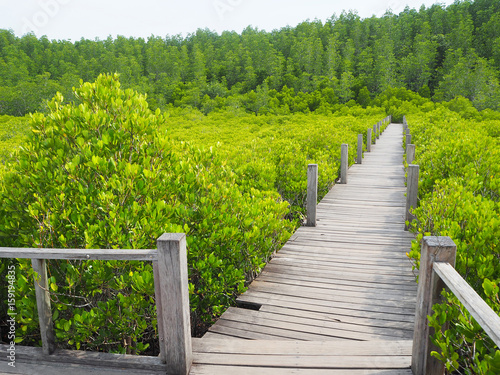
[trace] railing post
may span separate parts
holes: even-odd
[[[419,169],[419,165],[409,164],[407,172],[407,185],[406,208],[406,216],[405,221],[408,221],[410,224],[416,217],[410,212],[413,207],[413,209],[417,208],[418,196],[418,189]],[[405,230],[408,230],[409,225],[405,225]]]
[[[409,134],[407,134],[406,137],[406,145],[411,144],[411,139],[413,137]]]
[[[307,187],[306,210],[306,225],[314,227],[316,226],[317,218],[317,195],[318,173],[318,164],[309,164],[307,172]]]
[[[363,136],[362,134],[358,134],[357,153],[357,164],[362,164],[362,160],[363,142]]]
[[[407,164],[412,164],[415,158],[415,145],[413,144],[407,144],[406,147],[406,160]]]
[[[367,130],[367,152],[371,152],[372,136],[372,130],[371,128]]]
[[[56,347],[55,342],[55,338],[52,315],[47,272],[46,259],[32,259],[32,267],[35,273],[34,275],[36,299],[38,312],[40,330],[42,345],[42,350],[45,355],[49,355],[53,353]]]
[[[181,374],[188,374],[192,363],[192,351],[190,319],[186,238],[185,234],[179,233],[163,234],[157,241],[158,256],[157,269],[158,278],[154,282],[160,286],[155,288],[157,310],[161,310],[158,325],[163,325],[159,332],[164,335],[160,339],[160,352],[167,365],[168,373]]]
[[[417,299],[412,357],[412,363],[411,367],[414,375],[440,375],[444,373],[444,364],[439,361],[430,355],[431,351],[439,350],[433,345],[430,337],[434,332],[429,326],[427,316],[432,314],[432,306],[440,301],[440,294],[445,285],[437,275],[434,275],[433,268],[433,262],[445,262],[450,263],[454,268],[456,255],[456,244],[448,237],[424,237],[422,240]]]
[[[377,134],[376,138],[379,139],[380,135],[380,122],[378,122],[377,125],[377,130],[376,134]]]
[[[343,184],[347,184],[348,163],[348,144],[342,144],[341,147],[341,174],[340,183]]]
[[[375,125],[377,124],[373,125],[374,140],[374,144],[376,143],[377,135],[377,125]]]

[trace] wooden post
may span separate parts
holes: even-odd
[[[163,339],[160,343],[161,351],[166,362],[169,373],[178,374],[188,374],[193,360],[191,338],[190,317],[186,239],[185,234],[179,233],[164,234],[157,240],[158,258],[158,278],[154,282],[159,284],[159,288],[155,288],[155,294],[158,289],[160,296],[156,295],[157,299],[157,310],[161,310],[162,321],[158,320],[158,324],[164,327],[158,331],[163,332]]]
[[[409,134],[407,134],[406,137],[406,145],[411,144],[411,139],[413,137]]]
[[[412,164],[415,158],[415,145],[413,144],[407,144],[406,147],[406,160],[407,164]]]
[[[417,208],[418,196],[418,189],[419,169],[418,165],[409,164],[407,172],[408,173],[407,180],[407,185],[406,208],[406,216],[405,220],[411,223],[416,217],[410,212],[413,207],[413,209]],[[409,226],[405,225],[405,230],[408,230]]]
[[[433,262],[445,262],[450,263],[454,268],[456,255],[456,244],[448,237],[424,237],[422,240],[416,310],[412,359],[412,363],[411,367],[414,375],[439,375],[444,374],[444,364],[439,361],[430,355],[431,351],[437,350],[432,343],[430,336],[435,332],[429,326],[427,316],[432,314],[432,306],[439,302],[441,292],[445,285],[441,279],[433,273]]]
[[[348,163],[348,144],[342,144],[341,147],[341,174],[340,183],[343,184],[347,184]]]
[[[376,136],[378,140],[380,136],[380,122],[378,122],[377,125],[377,133],[376,131],[377,136]]]
[[[310,226],[315,227],[317,220],[317,194],[318,172],[318,164],[309,164],[307,172],[307,179],[308,183],[307,187],[306,210],[306,226]]]
[[[53,353],[56,347],[52,316],[48,281],[47,274],[46,259],[32,259],[32,267],[35,273],[34,275],[36,299],[38,312],[39,322],[42,344],[42,350],[45,355],[49,355]]]
[[[357,153],[357,164],[362,164],[362,160],[363,142],[363,136],[362,134],[358,134]]]
[[[377,125],[375,125],[377,124],[373,125],[374,141],[373,143],[376,144],[377,132]]]
[[[371,128],[367,130],[367,152],[371,152],[372,135],[372,130]]]

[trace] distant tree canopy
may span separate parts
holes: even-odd
[[[448,100],[460,95],[471,100],[477,109],[499,108],[500,98],[499,74],[500,68],[500,2],[496,0],[457,1],[448,7],[436,4],[427,9],[424,5],[418,10],[407,8],[398,15],[388,11],[383,17],[362,19],[352,12],[330,17],[325,23],[315,20],[269,32],[248,27],[242,33],[224,32],[220,35],[207,29],[199,30],[185,38],[178,36],[140,38],[110,37],[106,40],[52,41],[29,34],[19,38],[10,31],[0,29],[0,114],[21,115],[38,110],[44,110],[45,102],[58,91],[70,100],[73,86],[78,86],[79,80],[92,81],[101,73],[118,72],[123,86],[147,93],[148,101],[152,108],[164,108],[169,105],[197,107],[206,113],[227,106],[243,107],[252,113],[275,102],[276,94],[285,92],[304,101],[291,111],[317,110],[323,103],[334,104],[357,100],[364,106],[369,105],[369,99],[389,88],[404,87],[436,100]]]

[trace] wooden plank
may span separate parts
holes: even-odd
[[[500,348],[500,318],[489,306],[449,263],[435,262],[433,266],[434,272],[436,272],[454,294],[495,343]]]
[[[360,355],[358,356],[407,356],[411,355],[412,345],[412,340],[385,341],[381,340],[357,342],[349,341],[314,341],[310,342],[298,341],[271,341],[259,342],[254,340],[246,341],[219,340],[213,339],[207,340],[205,339],[193,339],[193,350],[198,353],[241,354],[293,355],[320,356],[327,356],[331,357]]]
[[[280,290],[272,290],[271,288],[253,287],[246,292],[244,297],[252,296],[256,297],[263,298],[263,301],[273,298],[284,300],[296,301],[301,300],[302,302],[324,306],[332,305],[339,309],[377,313],[378,314],[388,314],[385,316],[392,316],[396,319],[403,315],[409,317],[409,320],[413,320],[415,312],[415,308],[410,306],[406,307],[390,306],[395,305],[388,302],[385,304],[377,304],[378,300],[366,298],[341,298],[338,296],[328,296],[318,295],[316,298],[312,295],[299,289],[295,290],[289,288],[280,292]],[[240,296],[239,301],[244,300]]]
[[[363,273],[355,272],[329,272],[328,270],[308,269],[307,270],[300,266],[287,264],[272,264],[268,264],[265,269],[267,271],[271,271],[277,273],[288,273],[292,275],[300,275],[326,278],[340,282],[340,280],[351,283],[367,283],[377,287],[380,285],[388,285],[393,287],[400,286],[414,288],[415,280],[401,280],[398,276],[388,277],[377,277],[377,275],[373,275],[370,277]],[[351,284],[355,286],[359,284]],[[271,269],[270,267],[277,267]]]
[[[284,295],[300,296],[305,298],[336,302],[337,307],[342,303],[357,304],[364,307],[369,300],[370,308],[377,309],[374,311],[386,311],[411,314],[414,314],[414,298],[402,297],[399,300],[386,298],[382,299],[377,298],[377,293],[359,293],[313,288],[303,286],[299,286],[261,282],[254,281],[246,293],[263,292]]]
[[[351,311],[313,305],[301,305],[293,301],[287,301],[278,301],[282,304],[272,302],[262,305],[259,311],[268,311],[273,312],[277,311],[281,312],[285,309],[290,315],[303,314],[308,314],[311,316],[322,315],[327,316],[327,320],[331,320],[345,324],[351,324],[363,326],[367,329],[374,328],[404,330],[413,332],[414,324],[412,319],[408,319],[407,321],[400,320],[393,320],[385,319],[385,317],[373,316],[370,314],[357,316],[356,313],[350,315]],[[253,298],[247,298],[251,300]]]
[[[313,341],[326,340],[350,340],[349,338],[335,337],[326,335],[319,333],[313,333],[290,329],[285,325],[281,325],[275,322],[275,324],[265,326],[252,323],[248,323],[243,321],[233,321],[220,318],[210,329],[211,332],[218,332],[219,329],[223,327],[230,327],[248,332],[257,333],[268,335],[269,339],[284,338],[296,340]]]
[[[254,366],[234,366],[220,365],[198,364],[194,363],[190,374],[195,375],[212,375],[216,374],[221,375],[232,375],[236,374],[241,375],[253,375],[257,374],[262,375],[319,375],[413,375],[410,369],[406,369],[377,370],[371,369],[367,370],[349,369],[323,369],[301,368],[282,368]]]
[[[327,301],[320,299],[313,299],[297,296],[282,295],[255,291],[251,294],[246,294],[238,297],[238,301],[265,305],[292,306],[300,309],[302,305],[307,304],[307,309],[314,311],[322,312],[346,316],[358,317],[408,323],[409,322],[414,322],[414,314],[404,313],[398,313],[394,311],[378,311],[381,309],[374,309],[369,306],[343,303],[338,303],[332,304],[331,301]]]
[[[56,349],[53,355],[45,355],[41,348],[27,347],[16,345],[16,364],[27,363],[37,363],[69,365],[69,364],[82,365],[92,365],[104,368],[119,369],[153,370],[166,371],[166,365],[162,363],[158,357],[140,356],[85,351]],[[7,352],[8,345],[0,345],[0,351]]]
[[[249,327],[242,325],[229,325],[216,322],[210,329],[209,333],[226,336],[232,338],[244,339],[245,341],[254,340],[293,340],[293,338],[287,336],[287,333],[284,331],[277,331],[265,330],[262,332],[257,332],[257,330],[247,329]]]
[[[340,319],[334,317],[330,314],[319,312],[290,308],[282,306],[263,305],[258,312],[269,312],[283,315],[284,316],[290,316],[307,318],[312,321],[325,322],[333,322],[348,327],[352,330],[359,330],[368,333],[386,335],[397,337],[408,338],[413,338],[413,324],[400,322],[388,324],[388,322],[384,321],[383,322],[372,319],[364,319],[348,317]]]
[[[378,299],[383,300],[390,300],[410,302],[414,303],[416,299],[414,291],[400,291],[393,289],[388,290],[375,288],[367,290],[361,287],[349,286],[338,286],[335,284],[330,284],[307,282],[303,280],[285,279],[280,274],[270,275],[266,274],[259,277],[259,281],[285,287],[288,286],[294,286],[308,288],[311,290],[325,291],[339,295],[344,295]]]
[[[298,283],[303,282],[305,286],[308,282],[315,283],[320,283],[326,287],[330,286],[338,288],[362,288],[366,290],[376,289],[383,293],[386,290],[391,293],[397,294],[402,293],[410,293],[415,296],[417,288],[416,283],[399,283],[395,284],[391,283],[388,284],[384,283],[369,281],[363,281],[353,278],[352,280],[346,279],[340,276],[323,273],[313,272],[305,273],[300,270],[295,269],[278,267],[271,269],[268,264],[259,277],[274,277],[279,278],[284,281],[289,279],[292,281],[294,280]]]
[[[306,267],[314,269],[330,270],[335,272],[338,270],[344,272],[362,272],[368,274],[390,276],[397,275],[401,277],[406,278],[409,280],[413,280],[413,275],[409,274],[411,267],[410,265],[402,267],[393,265],[389,267],[385,267],[374,265],[369,265],[357,263],[347,263],[339,264],[339,262],[324,260],[312,260],[309,258],[303,258],[287,256],[286,254],[277,254],[270,262],[274,263],[283,264],[283,263],[295,265],[301,267]]]
[[[232,355],[213,353],[196,353],[195,359],[195,363],[200,364],[210,364],[225,365],[279,367],[317,369],[325,368],[326,369],[336,368],[341,369],[348,369],[352,368],[357,369],[395,369],[410,368],[411,356],[371,356],[367,357],[351,356],[340,357],[334,356],[307,356],[285,355],[271,355],[265,356],[249,354],[232,354]]]
[[[138,249],[61,249],[39,248],[12,248],[0,247],[0,258],[35,259],[51,259],[74,260],[135,260],[152,261],[157,260],[157,249],[142,250]]]
[[[339,337],[360,340],[391,340],[405,338],[412,338],[411,332],[407,331],[400,331],[390,330],[384,331],[380,329],[376,330],[376,333],[366,327],[353,324],[347,324],[330,320],[318,320],[312,319],[308,316],[300,316],[288,314],[283,314],[274,312],[258,311],[239,308],[229,308],[223,315],[222,319],[249,323],[263,326],[282,327],[291,330],[313,333],[335,337]]]

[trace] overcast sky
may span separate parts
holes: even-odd
[[[354,10],[363,18],[383,15],[389,8],[395,13],[401,12],[407,5],[418,10],[422,4],[428,7],[435,3],[449,5],[454,1],[416,0],[385,0],[381,1],[359,0],[344,1],[332,0],[144,0],[0,0],[0,29],[12,29],[18,37],[32,31],[39,37],[45,35],[50,39],[78,40],[83,37],[89,39],[120,35],[136,37],[161,36],[181,34],[185,36],[199,28],[207,28],[220,33],[225,30],[233,30],[240,32],[249,25],[269,31],[289,25],[295,26],[302,21],[318,19],[324,21],[334,14],[340,15],[343,10]]]

